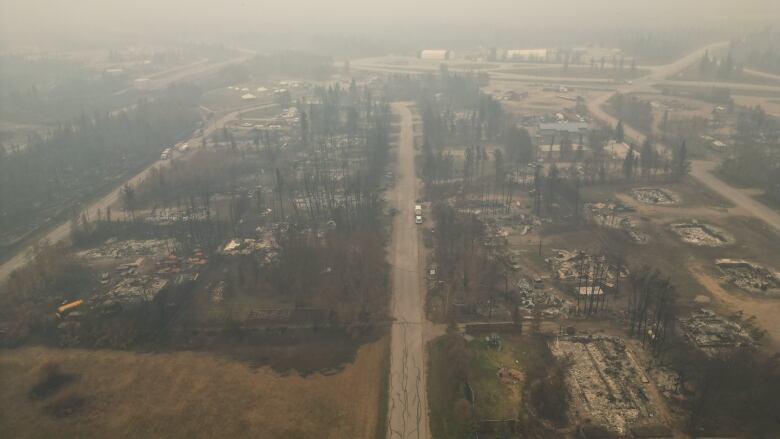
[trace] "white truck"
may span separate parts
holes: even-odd
[[[420,223],[421,225],[423,221],[422,216],[422,207],[420,204],[416,204],[414,209],[415,219],[415,223],[419,225]]]

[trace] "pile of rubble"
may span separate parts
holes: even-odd
[[[638,201],[648,204],[661,205],[669,205],[677,203],[674,195],[667,190],[656,188],[644,187],[633,189],[631,192],[632,196]]]
[[[160,257],[172,253],[176,246],[176,241],[171,239],[157,240],[124,240],[120,241],[115,238],[109,238],[102,246],[81,252],[80,256],[92,259],[107,258],[112,258],[117,259],[138,256],[155,256]]]
[[[649,240],[649,236],[641,231],[636,230],[636,225],[629,217],[620,215],[620,213],[633,212],[633,209],[620,203],[601,203],[587,203],[585,206],[592,222],[600,226],[624,230],[632,240],[640,244],[646,244]]]
[[[511,320],[513,314],[512,311],[511,304],[504,300],[486,299],[476,303],[472,309],[473,313],[482,318],[493,320]],[[469,312],[465,308],[463,312]]]
[[[682,383],[681,376],[676,372],[670,369],[663,367],[653,367],[650,371],[659,392],[666,398],[670,400],[678,399],[681,397],[682,387]]]
[[[133,304],[148,301],[152,301],[157,294],[168,284],[167,280],[158,277],[145,275],[140,275],[123,279],[110,290],[105,296],[104,306],[107,303],[120,303]]]
[[[565,336],[560,338],[551,345],[552,352],[559,359],[569,358],[573,361],[566,380],[572,396],[572,410],[576,418],[582,420],[589,419],[592,423],[603,426],[612,432],[623,436],[633,426],[655,421],[660,413],[646,390],[649,380],[620,337],[608,336]]]
[[[679,235],[684,242],[699,246],[707,246],[711,247],[727,245],[733,242],[733,238],[722,230],[713,226],[699,223],[694,220],[689,223],[683,223],[673,224],[670,226],[673,231]]]
[[[227,255],[248,255],[260,252],[270,251],[274,246],[268,241],[256,239],[245,238],[243,239],[232,239],[225,243],[218,251],[220,254]]]
[[[213,303],[220,303],[224,301],[225,292],[226,288],[226,284],[225,281],[220,281],[215,285],[210,287],[209,290],[210,294],[210,298]]]
[[[199,208],[195,210],[187,209],[187,210],[173,208],[169,209],[154,209],[144,220],[150,223],[162,225],[168,225],[180,222],[199,221],[204,221],[208,216],[206,210],[203,208]]]
[[[749,333],[738,323],[723,317],[708,309],[702,309],[685,318],[680,318],[680,325],[686,337],[698,348],[707,354],[712,355],[722,350],[752,345],[753,341]]]
[[[715,263],[727,280],[742,289],[754,293],[771,296],[780,296],[780,274],[774,272],[760,265],[745,260],[719,259]]]
[[[553,255],[545,259],[556,278],[565,281],[578,279],[581,273],[590,281],[594,281],[599,268],[607,264],[606,257],[590,255],[582,251],[577,250],[573,251],[558,249],[552,249]],[[606,273],[603,273],[603,286],[612,288],[615,284],[617,268],[611,264],[606,268]],[[621,278],[629,275],[627,271],[624,267],[620,273]]]
[[[538,310],[543,318],[555,318],[561,316],[566,317],[573,312],[574,306],[569,300],[562,299],[539,288],[535,288],[526,279],[521,279],[517,284],[517,289],[514,295],[515,300],[517,304],[517,309],[520,314],[527,315],[534,315]]]
[[[218,253],[226,256],[253,255],[262,259],[265,264],[270,264],[278,257],[279,251],[279,247],[277,246],[272,232],[268,231],[264,231],[258,228],[257,232],[261,232],[262,238],[235,238],[229,240],[218,249]],[[324,231],[320,230],[317,235],[321,240],[324,236]]]
[[[173,255],[175,240],[118,241],[110,239],[105,245],[97,249],[87,250],[84,256],[95,258],[118,258],[142,254],[134,259],[114,266],[112,271],[103,272],[100,277],[100,284],[106,286],[102,293],[93,297],[94,301],[104,309],[114,309],[123,305],[131,305],[151,301],[167,286],[171,284],[177,285],[197,280],[199,273],[209,262],[208,257],[200,249],[195,249],[189,257],[181,257]]]

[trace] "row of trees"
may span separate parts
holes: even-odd
[[[383,180],[390,158],[392,112],[387,101],[374,98],[368,89],[359,89],[353,81],[346,90],[337,85],[315,89],[316,101],[308,104],[303,102],[296,104],[300,114],[298,131],[287,148],[283,148],[284,158],[274,162],[268,189],[254,194],[260,210],[271,208],[275,219],[288,225],[276,228],[275,239],[279,248],[279,257],[271,264],[253,258],[238,265],[238,279],[244,289],[276,295],[292,300],[297,306],[329,309],[333,322],[369,324],[384,316],[389,282],[384,246],[386,239],[381,220]]]
[[[667,334],[672,331],[676,310],[675,306],[676,292],[674,285],[656,269],[644,265],[632,271],[629,279],[630,285],[628,300],[629,334],[640,339],[643,345],[648,345],[652,353],[657,356],[661,354],[667,338]]]
[[[672,151],[672,156],[668,157],[660,153],[653,144],[652,140],[648,138],[642,145],[641,151],[636,151],[633,143],[630,145],[622,164],[623,175],[627,181],[632,181],[639,178],[646,180],[655,178],[660,173],[675,180],[678,180],[689,174],[691,165],[688,155],[687,143],[684,141]]]
[[[617,93],[610,98],[608,102],[617,119],[625,120],[628,124],[645,133],[650,133],[653,128],[653,118],[652,109],[650,102],[642,100],[635,96],[628,96],[620,93]],[[618,136],[618,140],[621,141],[622,136]]]
[[[71,209],[74,204],[96,193],[158,155],[163,148],[174,144],[195,130],[197,118],[192,106],[194,102],[192,98],[196,91],[188,87],[172,87],[157,99],[140,101],[133,109],[117,113],[94,114],[91,118],[84,113],[78,120],[60,126],[44,136],[31,137],[24,148],[7,155],[0,146],[0,229],[8,233],[17,229],[27,231],[39,225],[45,218]]]
[[[755,32],[747,34],[738,39],[732,40],[729,51],[737,62],[756,69],[762,71],[776,74],[780,73],[780,43],[780,33],[770,27],[766,27]]]
[[[699,78],[704,79],[708,78],[713,79],[727,80],[732,79],[739,79],[742,73],[742,65],[735,62],[730,50],[726,57],[720,58],[711,55],[706,50],[699,63],[698,70]]]
[[[216,80],[225,84],[232,84],[250,81],[262,81],[277,77],[288,78],[297,78],[319,80],[326,80],[336,71],[332,57],[301,51],[287,50],[257,55],[243,64],[232,64],[223,68]],[[217,85],[216,81],[213,85]]]
[[[499,279],[503,279],[506,268],[483,244],[486,237],[485,226],[475,215],[458,212],[453,207],[438,203],[433,206],[432,214],[436,227],[434,234],[434,242],[437,265],[440,267],[438,277],[443,280],[445,290],[443,294],[445,312],[448,312],[454,302],[459,299],[468,304],[472,304],[489,297],[495,292]]]
[[[705,31],[687,28],[675,30],[667,29],[661,32],[646,29],[622,31],[616,36],[616,46],[625,51],[628,55],[639,58],[646,62],[669,62],[701,44],[714,38]]]
[[[6,53],[0,56],[0,65],[4,66],[0,72],[0,116],[5,120],[26,124],[52,124],[77,118],[85,109],[104,111],[131,104],[137,96],[128,77],[117,77],[100,75],[98,71],[75,60],[66,59],[60,56],[36,57]]]
[[[741,184],[764,189],[768,198],[780,203],[780,141],[777,136],[777,125],[759,106],[749,110],[740,112],[738,116],[737,129],[733,147],[721,162],[720,170],[726,177]]]

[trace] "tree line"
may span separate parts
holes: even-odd
[[[10,240],[40,225],[47,216],[51,217],[72,209],[75,204],[92,196],[143,164],[157,157],[163,149],[190,135],[197,126],[197,117],[192,108],[194,91],[188,87],[170,87],[161,98],[140,101],[131,109],[116,113],[85,114],[71,123],[59,125],[45,136],[31,136],[25,148],[7,154],[0,151],[0,229],[15,235],[2,237]]]

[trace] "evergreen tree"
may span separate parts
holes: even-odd
[[[780,164],[776,164],[769,172],[768,179],[766,187],[766,195],[772,200],[776,203],[780,204]]]
[[[301,141],[303,146],[308,146],[309,136],[309,126],[308,117],[305,111],[300,111],[300,119]]]
[[[655,152],[652,143],[648,137],[643,144],[640,159],[641,157],[640,164],[643,178],[648,178],[653,167],[653,159]]]
[[[564,134],[564,135],[561,141],[560,150],[560,159],[563,160],[569,158],[573,149],[571,140],[569,138],[568,134]]]
[[[622,143],[625,139],[625,135],[624,128],[622,120],[619,120],[617,125],[615,129],[615,138],[617,141]]]
[[[709,74],[711,62],[708,51],[705,51],[705,52],[699,64],[699,70],[700,76],[706,76]]]
[[[689,173],[691,164],[687,156],[687,151],[686,142],[683,140],[679,148],[675,150],[674,159],[673,172],[676,179],[680,179]]]
[[[634,176],[635,166],[635,159],[634,146],[635,145],[631,144],[627,152],[623,162],[623,172],[626,180],[632,180]]]

